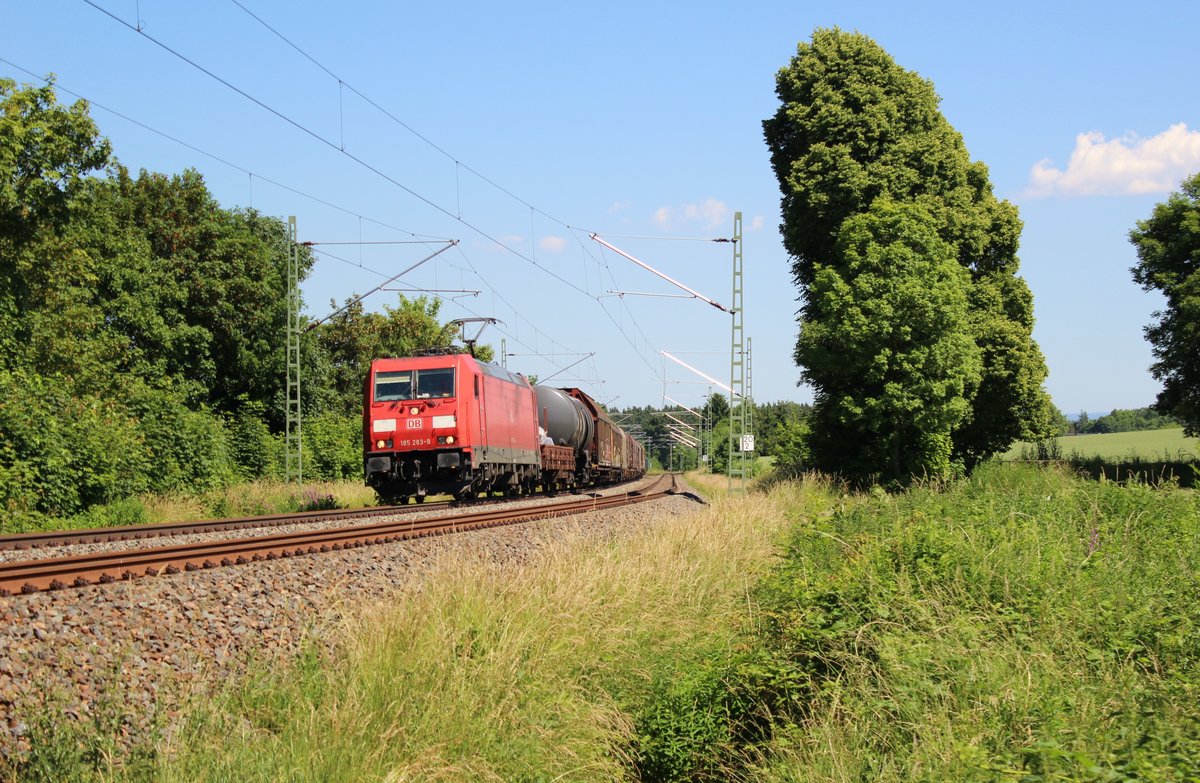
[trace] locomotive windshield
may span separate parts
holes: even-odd
[[[445,398],[454,396],[454,368],[438,368],[419,370],[384,371],[377,372],[375,376],[374,402],[402,401],[433,398]]]

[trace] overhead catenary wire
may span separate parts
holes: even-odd
[[[572,232],[579,230],[527,201],[462,161],[356,88],[278,30],[237,0],[230,0],[241,10],[337,82],[339,86],[339,96],[343,87],[351,91],[369,105],[455,164],[456,213],[452,214],[444,209],[440,211],[479,231],[462,219],[460,170],[464,169],[524,206],[530,208],[531,214],[539,214]],[[583,294],[596,300],[617,329],[624,335],[624,330],[609,314],[598,296],[594,296],[537,263],[536,256],[526,257],[504,244],[497,243]],[[626,307],[627,313],[649,348],[653,349],[630,310]],[[627,340],[645,364],[654,372],[654,367],[626,335]],[[726,242],[731,240],[710,238],[705,241]],[[495,242],[496,240],[480,231],[485,236]]]
[[[325,242],[320,244],[329,245],[336,244],[343,245],[394,244],[430,244],[446,242],[450,241],[444,238],[431,235],[419,234],[397,226],[388,223],[379,219],[362,214],[356,211],[313,195],[290,185],[286,184],[222,157],[184,140],[163,131],[103,104],[79,93],[71,90],[59,84],[54,85],[61,91],[82,100],[86,101],[91,105],[121,119],[180,146],[184,147],[213,160],[232,169],[240,172],[246,174],[252,184],[255,177],[261,180],[276,187],[330,208],[354,217],[358,219],[361,225],[362,221],[367,221],[385,228],[409,235],[413,237],[426,237],[423,239],[418,239],[410,242],[390,241],[385,241],[373,242],[360,240],[357,242]],[[645,358],[629,336],[606,308],[602,307],[606,316],[635,350],[639,356],[653,372],[654,368],[645,360]],[[52,81],[40,76],[34,72],[6,59],[0,58],[0,62],[3,62],[35,79],[48,83],[53,83]],[[355,266],[359,268],[365,268],[361,262],[355,263],[339,257],[334,256],[327,252],[314,249],[321,256],[332,258],[348,265]],[[416,291],[434,294],[438,298],[451,303],[457,304],[466,311],[475,314],[473,311],[450,298],[439,296],[429,289],[425,289],[417,288]],[[555,344],[559,344],[557,342],[544,333],[533,324],[522,316],[522,320],[524,320],[542,337]],[[608,269],[608,264],[602,264],[595,256],[590,253],[585,253],[594,260],[598,267]],[[478,272],[467,258],[468,265],[472,267],[472,271],[484,281],[485,285],[491,286]],[[598,379],[577,379],[581,381],[597,383],[598,385],[603,386],[604,382]],[[246,95],[245,93],[233,87],[226,82],[214,76],[220,82],[230,87],[240,94]],[[531,347],[511,334],[507,334],[516,342],[527,347]],[[640,333],[641,331],[640,325],[637,324],[636,319],[632,318],[632,313],[629,313],[631,320]],[[642,337],[648,348],[652,348],[650,342],[643,332]],[[585,291],[583,293],[591,298],[595,299],[599,302],[600,298]],[[545,271],[543,267],[530,259],[526,259]],[[384,273],[377,272],[373,270],[368,270],[382,277]],[[199,67],[186,58],[182,58],[195,67]],[[486,233],[475,229],[482,235],[491,239]],[[174,54],[178,54],[168,47],[164,46],[163,47]],[[103,9],[99,9],[111,17],[113,15]],[[502,243],[497,243],[511,251],[511,249]],[[206,69],[201,68],[199,69],[212,76]],[[536,353],[532,355],[546,356],[544,353]],[[553,362],[549,362],[560,370],[561,368]],[[515,254],[524,258],[519,252],[513,251]],[[562,278],[551,273],[552,276],[562,280]],[[594,352],[586,358],[594,358]],[[540,214],[546,214],[540,210],[535,210]],[[554,220],[553,216],[545,215],[550,219]],[[500,298],[512,307],[502,296]],[[460,268],[455,265],[451,264],[452,268]],[[573,352],[573,355],[579,355],[579,352]],[[153,41],[157,44],[162,45],[159,41]],[[261,102],[256,101],[254,102],[262,106]],[[577,286],[572,286],[574,289],[579,290]],[[321,139],[328,144],[328,140]],[[593,370],[595,370],[595,365],[593,361]],[[611,278],[611,269],[608,270]],[[94,3],[88,3],[96,7]],[[468,225],[466,221],[460,221]],[[136,32],[142,33],[140,29]],[[513,308],[515,312],[520,312]],[[123,22],[127,27],[130,26]],[[584,245],[580,242],[581,247]],[[497,242],[493,238],[493,242]]]
[[[463,168],[511,198],[554,222],[567,227],[566,223],[540,209],[465,163],[402,120],[339,76],[260,17],[249,10],[238,0],[230,1],[277,37],[347,89],[356,95],[366,103],[442,155],[456,164],[456,168]]]
[[[423,239],[419,241],[428,244],[448,241],[449,238],[420,234],[362,214],[261,174],[165,132],[72,90],[57,82],[53,82],[18,64],[1,57],[0,61],[40,81],[54,85],[56,89],[81,100],[87,101],[89,106],[97,108],[156,135],[211,159],[230,168],[316,203],[394,231]]]
[[[385,273],[359,264],[326,251],[314,248],[314,252],[336,261],[365,271],[380,277],[390,277]],[[474,317],[485,317],[454,298],[443,296],[431,289],[416,288],[415,290],[432,295],[436,299],[458,307]],[[543,358],[547,355],[538,352],[531,346],[509,331],[497,326],[496,330],[519,345],[531,350],[530,356],[538,356]],[[570,369],[553,361],[547,360],[555,369],[561,370]],[[573,352],[569,355],[582,355],[582,352]]]
[[[231,168],[268,183],[299,196],[357,218],[360,221],[367,221],[382,227],[423,239],[392,241],[309,242],[309,246],[364,245],[442,244],[451,240],[430,235],[422,235],[357,212],[272,179],[156,128],[38,75],[34,71],[1,57],[0,61],[42,82],[54,84],[57,89],[134,125]],[[322,256],[368,271],[381,277],[389,277],[386,273],[370,269],[362,265],[314,248],[315,252]],[[438,296],[444,301],[461,305],[455,298]],[[431,289],[415,288],[414,292],[435,293]],[[542,357],[546,354],[531,353]],[[578,351],[570,355],[581,355]],[[473,267],[472,272],[479,276]],[[475,313],[464,307],[469,312]]]
[[[395,226],[389,226],[388,224],[355,212],[355,211],[340,207],[338,205],[310,195],[307,193],[297,190],[292,187],[283,184],[269,178],[263,177],[263,175],[258,174],[244,167],[240,166],[221,157],[199,148],[192,144],[185,142],[178,138],[169,135],[155,128],[133,119],[126,115],[104,106],[101,104],[91,100],[70,90],[63,88],[60,84],[59,89],[60,89],[68,94],[73,95],[87,101],[94,106],[105,110],[133,124],[143,128],[157,135],[167,139],[171,142],[179,144],[200,154],[207,156],[211,159],[221,163],[225,166],[228,166],[248,175],[252,178],[257,177],[268,183],[280,187],[284,190],[295,193],[299,196],[312,199],[312,201],[325,205],[328,207],[342,211],[347,214],[355,216],[360,220],[367,220],[376,223],[378,225],[393,229],[399,232],[408,234],[412,237],[427,237],[427,240],[417,241],[419,242],[413,244],[420,244],[424,241],[424,244],[441,243],[444,241],[450,241],[446,239],[435,238],[431,235],[419,234],[407,231],[407,229],[399,228]],[[252,101],[269,110],[273,114],[283,116],[282,114],[277,112],[269,107],[264,103],[249,95],[246,92],[239,89],[235,86],[216,76],[201,66],[200,66],[185,56],[175,52],[175,50],[167,46],[155,38],[145,34],[144,30],[137,29],[136,31],[143,35],[151,41],[157,44],[170,52],[194,67],[197,67],[201,71],[237,92],[241,95],[244,95]],[[459,221],[461,222],[474,230],[493,242],[493,243],[503,247],[518,256],[524,258],[521,253],[511,249],[512,248],[500,241],[491,237],[485,232],[480,231],[480,229],[476,228],[466,221]],[[89,5],[96,8],[123,25],[128,26],[132,26],[123,20],[115,16],[89,0],[83,0]],[[289,122],[297,127],[301,127],[301,130],[305,130],[311,136],[318,139],[326,144],[331,144],[328,140],[310,131],[300,125],[292,120],[288,120]],[[1,61],[7,62],[7,64],[17,68],[22,71],[37,79],[46,80],[39,77],[33,72],[8,60],[0,60]],[[336,243],[339,244],[373,244],[371,243]],[[399,184],[384,175],[385,179],[389,179],[393,183],[398,185]],[[534,262],[531,262],[538,267],[543,269],[541,265]],[[559,280],[563,280],[561,276],[550,274],[555,277],[558,277]],[[482,276],[473,268],[476,275],[479,275],[482,281]],[[437,204],[430,204],[437,208]],[[586,291],[582,293],[589,295]],[[377,170],[372,168],[373,172]],[[526,258],[528,262],[531,259]],[[570,286],[569,280],[563,282],[568,282]],[[387,243],[378,243],[381,244],[389,244]],[[345,154],[344,150],[340,150]],[[407,191],[409,189],[403,189]],[[526,320],[528,324],[528,319],[526,319]],[[531,322],[530,325],[534,325]]]
[[[458,240],[452,240],[446,246],[425,257],[389,278],[378,286],[355,298],[325,317],[309,323],[307,329],[311,330],[326,321],[344,311],[356,303],[360,302],[368,296],[380,290],[388,283],[415,269],[458,244]]]
[[[668,241],[705,242],[714,243],[730,243],[736,240],[728,238],[692,237],[679,237],[644,235],[634,235],[612,234],[605,232],[602,235],[611,238]]]
[[[573,290],[597,301],[606,316],[656,377],[662,376],[598,296],[592,294],[538,261],[536,257],[527,255],[473,223],[398,180],[363,158],[345,149],[343,145],[335,142],[259,99],[163,42],[147,34],[140,25],[134,26],[90,0],[84,2],[178,58],[317,141],[339,152],[350,160],[437,211],[460,223],[488,241],[530,264]],[[530,208],[532,213],[543,216],[574,233],[577,229],[525,200],[464,163],[413,129],[393,114],[362,93],[253,14],[243,4],[234,3],[339,82],[339,91],[346,88],[439,152],[455,162],[456,169],[463,168],[514,200]],[[622,303],[625,312],[641,336],[647,349],[653,350],[653,346],[627,305]],[[588,252],[600,268],[607,268],[611,279],[612,270]]]
[[[450,240],[417,234],[358,213],[271,179],[164,132],[97,102],[81,94],[56,84],[56,88],[124,120],[182,146],[212,159],[220,163],[298,195],[353,216],[360,220],[366,220],[384,227],[414,236],[424,236],[428,238],[409,241],[383,241],[375,242],[369,241],[347,242],[309,242],[309,246],[356,245],[427,244],[451,242]],[[327,252],[318,250],[314,251],[323,256],[368,271],[381,277],[389,277],[384,273],[365,267],[361,263],[355,263]],[[0,61],[34,78],[44,82],[51,83],[34,72],[1,57]],[[412,290],[426,293],[436,293],[430,289],[417,288]],[[437,296],[437,298],[453,303],[457,303],[454,298]],[[527,347],[525,343],[518,340],[512,335],[508,335]],[[578,351],[570,355],[581,355]],[[471,269],[478,276],[477,270]],[[531,353],[540,356],[545,354]],[[312,323],[309,328],[317,325]],[[464,307],[469,312],[474,312]]]

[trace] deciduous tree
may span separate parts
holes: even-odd
[[[1156,411],[1180,419],[1188,436],[1200,436],[1200,172],[1183,182],[1181,189],[1155,208],[1150,219],[1138,222],[1130,237],[1137,250],[1139,261],[1132,269],[1133,279],[1147,291],[1157,290],[1167,299],[1164,308],[1156,313],[1157,322],[1145,327],[1146,338],[1151,344],[1155,360],[1150,372],[1164,385],[1155,402]]]
[[[868,212],[879,198],[922,206],[933,220],[936,232],[968,275],[963,282],[971,313],[963,327],[976,344],[982,364],[979,382],[963,389],[968,409],[950,435],[952,461],[968,469],[1020,437],[1035,436],[1049,428],[1050,402],[1041,385],[1047,369],[1032,336],[1032,300],[1027,287],[1016,274],[1020,224],[1015,207],[994,197],[985,165],[971,161],[961,137],[942,116],[932,83],[898,66],[871,38],[835,29],[817,29],[810,43],[800,43],[795,58],[776,75],[780,110],[762,125],[781,192],[782,232],[800,294],[802,324],[817,325],[827,318],[828,297],[811,295],[820,268],[846,272],[837,244],[845,221]],[[823,382],[820,371],[806,367],[804,376],[819,388]]]
[[[923,207],[878,199],[867,213],[848,218],[843,224],[835,250],[838,265],[816,264],[808,296],[821,318],[802,320],[795,357],[816,389],[816,403],[811,421],[810,455],[822,468],[857,478],[876,476],[901,483],[916,475],[944,479],[951,474],[952,432],[969,413],[968,396],[980,379],[980,352],[968,333],[967,273],[955,260],[953,248],[937,234],[938,223]]]

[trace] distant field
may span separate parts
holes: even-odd
[[[1136,456],[1145,459],[1196,459],[1200,452],[1200,439],[1184,437],[1182,428],[1093,435],[1065,436],[1057,438],[1064,458],[1075,454],[1081,457],[1120,458]],[[1021,459],[1023,444],[1018,443],[1002,457],[1008,460]]]

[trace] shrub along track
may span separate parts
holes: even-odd
[[[199,570],[298,555],[344,550],[363,546],[492,527],[635,504],[679,493],[676,475],[666,473],[645,489],[606,497],[594,495],[585,498],[530,508],[511,509],[503,506],[472,513],[418,519],[391,519],[371,524],[113,552],[102,552],[4,563],[0,564],[0,596],[115,582],[139,577]],[[269,518],[274,525],[352,517],[396,516],[405,513],[399,508],[352,511],[314,512]],[[225,520],[157,527],[160,535],[227,530],[240,527],[263,526],[262,517],[255,520]],[[112,529],[100,531],[76,531],[57,535],[63,544],[106,540]],[[130,538],[153,534],[142,526]],[[23,537],[9,537],[3,544]]]

